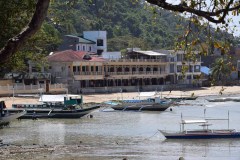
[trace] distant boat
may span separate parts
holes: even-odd
[[[82,96],[76,95],[45,95],[39,99],[40,103],[32,104],[14,104],[13,103],[12,108],[7,109],[8,112],[13,113],[18,112],[24,110],[26,110],[26,114],[20,117],[22,119],[26,119],[47,118],[79,118],[86,115],[90,113],[94,110],[99,108],[101,104],[95,103],[87,103],[83,104],[83,101]]]
[[[195,100],[199,97],[195,96],[186,96],[184,97],[163,97],[166,99],[170,99],[174,101],[188,100]]]
[[[0,104],[0,126],[3,126],[8,124],[12,121],[15,120],[20,117],[24,115],[25,113],[26,115],[26,111],[24,110],[14,113],[10,113],[5,111],[6,107],[5,103],[3,102],[5,101],[1,101]]]
[[[240,102],[240,97],[222,97],[222,98],[208,99],[207,100],[207,101],[212,102],[224,102],[229,101]]]
[[[162,98],[155,96],[156,97],[151,97],[155,94],[153,92],[149,92],[149,95],[147,92],[139,95],[140,97],[145,96],[150,96],[151,98],[140,99],[136,99],[118,100],[113,100],[108,103],[108,104],[112,105],[110,107],[115,110],[119,110],[126,111],[130,110],[139,111],[164,111],[170,107],[173,104],[171,100],[161,99]]]
[[[180,124],[181,125],[180,128],[181,128],[180,132],[169,132],[161,130],[158,130],[168,139],[203,139],[222,138],[240,138],[240,132],[237,131],[233,129],[224,129],[217,130],[215,129],[209,129],[209,125],[213,125],[208,123],[209,120],[228,120],[228,125],[229,123],[229,117],[228,115],[228,119],[211,119],[193,120],[182,120]],[[201,128],[203,129],[195,130],[185,130],[185,128],[184,128],[186,124],[197,124],[203,127]]]

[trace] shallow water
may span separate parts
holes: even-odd
[[[180,128],[179,123],[182,114],[184,118],[190,119],[198,117],[199,118],[204,117],[204,108],[207,108],[205,117],[214,118],[227,118],[228,110],[230,113],[230,128],[240,130],[240,111],[239,102],[208,102],[201,97],[194,101],[185,101],[190,104],[173,107],[173,111],[168,110],[163,112],[139,112],[104,110],[98,110],[92,113],[94,118],[84,117],[80,119],[40,119],[35,121],[31,120],[24,120],[12,122],[9,128],[0,129],[0,139],[3,139],[6,144],[29,146],[36,144],[42,146],[46,145],[54,147],[54,152],[43,154],[37,153],[15,154],[10,157],[13,159],[44,159],[75,159],[92,160],[121,159],[125,158],[133,160],[144,160],[148,159],[152,160],[163,159],[170,160],[182,157],[186,159],[201,160],[210,159],[215,160],[236,159],[240,159],[240,139],[224,139],[202,140],[166,140],[158,131],[158,129],[174,131],[179,131]],[[227,128],[227,121],[214,121],[212,128]]]

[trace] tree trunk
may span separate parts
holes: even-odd
[[[50,0],[38,0],[35,11],[31,20],[29,23],[19,34],[12,38],[8,40],[4,47],[0,50],[0,63],[4,63],[5,62],[13,55],[14,55],[23,44],[23,43],[37,32],[40,28],[44,20],[47,15],[48,8],[49,6]]]

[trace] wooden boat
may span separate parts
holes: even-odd
[[[101,104],[95,103],[87,103],[83,104],[82,97],[83,96],[75,95],[76,96],[70,95],[65,96],[61,95],[50,95],[50,98],[46,95],[43,95],[49,99],[45,101],[43,97],[40,97],[41,101],[41,103],[31,104],[13,104],[12,108],[6,110],[10,113],[15,113],[21,111],[26,110],[26,114],[20,117],[22,119],[26,119],[30,118],[34,119],[39,118],[79,118],[90,113],[94,110],[99,108]],[[62,99],[61,98],[64,98],[62,104]],[[56,97],[54,101],[53,97]],[[61,100],[56,100],[57,99],[61,99]],[[50,99],[51,101],[48,100]]]
[[[181,128],[180,132],[167,132],[162,130],[158,130],[168,139],[204,139],[223,138],[240,138],[240,132],[239,132],[234,129],[225,129],[215,130],[217,129],[209,129],[209,125],[213,125],[208,123],[209,120],[228,120],[228,125],[229,123],[229,117],[228,115],[228,119],[211,119],[193,120],[182,120],[180,124],[180,128]],[[202,129],[196,130],[185,130],[184,127],[187,124],[200,124],[201,127],[202,125]]]
[[[163,97],[166,99],[170,99],[174,101],[188,100],[195,100],[199,97],[195,96],[189,96],[187,97]]]
[[[1,101],[0,104],[0,126],[3,126],[8,124],[12,121],[15,120],[20,117],[24,115],[25,113],[26,115],[26,111],[24,110],[14,113],[10,113],[5,111],[6,107],[5,103],[3,102],[5,101]]]
[[[207,100],[207,101],[212,102],[224,102],[231,101],[236,102],[240,102],[240,97],[222,97],[222,98],[208,99]]]
[[[160,99],[160,97],[156,97],[154,98],[149,98],[141,100],[136,99],[124,100],[112,101],[111,106],[114,110],[124,110],[122,111],[129,110],[146,111],[164,111],[172,105],[172,101],[170,100],[168,100]]]

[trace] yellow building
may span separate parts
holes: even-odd
[[[72,92],[86,91],[87,92],[104,92],[102,91],[118,92],[120,88],[127,91],[146,90],[160,90],[163,85],[183,83],[181,84],[192,84],[194,80],[200,75],[201,59],[197,55],[197,60],[193,62],[186,59],[184,52],[179,52],[175,53],[172,51],[149,51],[133,50],[128,52],[124,57],[116,59],[105,59],[90,52],[67,50],[64,51],[56,52],[48,57],[49,63],[50,64],[49,71],[53,77],[53,83],[64,83],[68,84],[69,88]],[[186,76],[182,76],[182,70],[183,66],[187,66],[188,70],[185,73]]]

